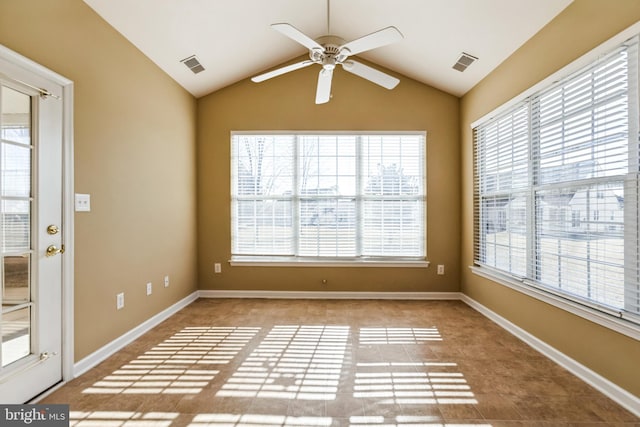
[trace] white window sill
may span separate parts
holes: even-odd
[[[228,263],[232,266],[247,266],[270,267],[387,267],[420,268],[426,268],[430,265],[429,261],[423,260],[416,260],[388,259],[384,260],[380,259],[351,259],[347,260],[329,259],[312,259],[308,258],[304,259],[280,257],[265,257],[237,256],[232,258]]]
[[[561,309],[617,332],[640,341],[640,326],[633,322],[620,317],[616,317],[616,313],[610,313],[587,306],[555,294],[551,292],[525,283],[507,275],[502,274],[489,268],[476,266],[469,266],[473,273],[480,276]]]

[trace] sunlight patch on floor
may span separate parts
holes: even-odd
[[[338,380],[343,367],[349,336],[350,327],[342,326],[310,325],[283,325],[274,327],[237,369],[216,395],[222,397],[254,397],[309,400],[333,400],[338,392]]]
[[[354,416],[349,418],[349,427],[362,427],[366,426],[387,427],[443,427],[492,427],[492,425],[487,423],[443,423],[431,416],[398,415],[393,417],[375,416]]]
[[[129,411],[71,411],[69,415],[70,419],[69,427],[169,427],[172,423],[180,414],[175,412],[148,412],[148,413]]]
[[[452,362],[411,362],[399,363],[391,362],[389,363],[358,363],[354,381],[353,394],[355,398],[376,398],[381,399],[379,403],[408,405],[433,404],[478,404],[463,374],[459,370],[457,364]]]
[[[226,413],[214,414],[199,414],[194,417],[192,422],[187,427],[255,427],[262,426],[266,427],[279,426],[319,427],[332,425],[332,417],[324,417],[302,416],[301,417],[282,415],[252,414],[234,414]]]
[[[360,328],[359,343],[362,344],[417,344],[432,341],[442,341],[442,336],[436,327],[424,328],[400,327],[396,328],[382,327],[365,327]]]
[[[113,372],[82,392],[89,394],[197,394],[208,385],[220,371],[208,367],[214,365],[226,365],[239,354],[261,329],[253,327],[187,327]]]

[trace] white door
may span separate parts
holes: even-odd
[[[0,246],[1,250],[0,275],[2,310],[0,316],[1,337],[0,358],[0,403],[24,403],[62,380],[62,218],[62,87],[4,61],[0,57]],[[45,87],[53,96],[43,96],[39,88]]]

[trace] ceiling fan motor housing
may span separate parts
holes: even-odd
[[[314,49],[310,50],[309,56],[311,60],[322,65],[326,69],[333,69],[337,63],[341,63],[347,58],[349,51],[341,48],[341,46],[345,43],[342,38],[335,36],[327,35],[329,36],[322,36],[315,41],[322,46],[324,50]]]

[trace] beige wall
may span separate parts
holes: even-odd
[[[389,91],[338,69],[334,72],[333,97],[329,103],[320,105],[314,103],[318,67],[313,66],[258,84],[245,80],[198,100],[198,183],[199,277],[201,289],[309,291],[459,291],[459,192],[460,186],[459,153],[459,99],[401,76],[401,81],[396,89]],[[427,130],[427,253],[432,265],[428,268],[323,268],[231,267],[227,262],[230,258],[230,134],[234,130]],[[435,264],[446,264],[446,276],[436,276]],[[213,274],[213,262],[222,262],[222,274]],[[322,278],[328,280],[326,287],[321,284]]]
[[[462,153],[462,289],[464,293],[596,372],[640,397],[640,342],[619,334],[475,275],[467,268],[473,263],[473,148],[470,124],[551,74],[579,57],[640,19],[640,2],[636,0],[603,1],[599,0],[575,0],[570,6],[472,90],[463,97],[461,103]]]
[[[75,360],[79,360],[196,290],[195,176],[196,100],[160,70],[80,0],[1,0],[0,5],[0,43],[74,81],[75,183],[76,192],[91,194],[91,212],[75,214]],[[125,292],[125,309],[116,312],[115,300],[117,292]],[[145,284],[150,281],[154,284],[154,294],[145,296]],[[166,289],[160,284],[167,273],[172,282]]]

